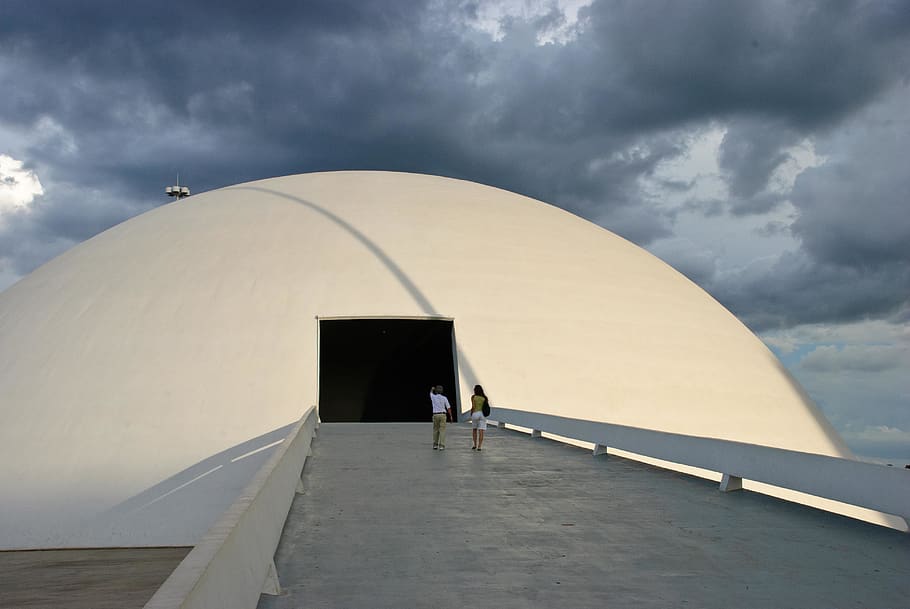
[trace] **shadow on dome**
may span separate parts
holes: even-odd
[[[186,545],[188,539],[198,540],[239,495],[294,427],[296,422],[251,439],[204,459],[96,516],[83,524],[77,537],[94,540],[94,546],[105,540],[101,545],[148,546]],[[83,545],[78,538],[73,545]]]

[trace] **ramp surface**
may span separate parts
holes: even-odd
[[[430,423],[339,423],[321,425],[303,476],[305,493],[295,498],[275,560],[284,594],[260,597],[260,609],[321,608],[407,608],[645,607],[754,608],[907,607],[910,596],[910,535],[749,492],[723,493],[711,482],[615,457],[592,457],[590,451],[506,430],[489,429],[483,453],[472,452],[469,426],[449,424],[446,451],[432,451]]]

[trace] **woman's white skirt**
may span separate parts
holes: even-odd
[[[487,425],[486,419],[481,411],[474,411],[471,416],[472,428],[475,429],[486,430]]]

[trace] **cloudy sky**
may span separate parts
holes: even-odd
[[[331,0],[286,2],[2,0],[0,9],[0,290],[75,244],[123,220],[167,202],[162,190],[179,175],[195,192],[276,175],[334,169],[388,169],[445,175],[494,185],[559,205],[628,238],[674,265],[732,310],[776,352],[859,454],[910,464],[910,4],[905,1],[503,0],[499,1]]]

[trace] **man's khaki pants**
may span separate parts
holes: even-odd
[[[433,446],[445,447],[446,423],[446,413],[433,413]]]

